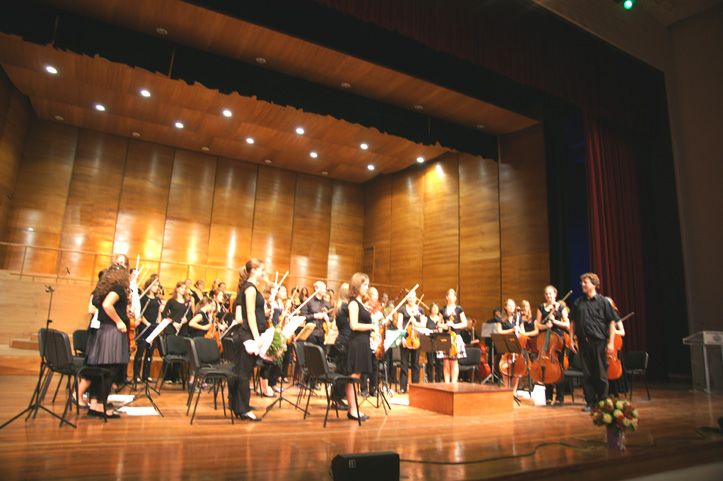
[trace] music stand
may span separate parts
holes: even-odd
[[[490,366],[492,366],[490,374],[481,382],[484,384],[490,380],[494,380],[497,376],[494,364],[495,356],[495,345],[492,341],[491,346],[490,358],[488,360]],[[495,334],[495,323],[486,323],[482,325],[480,335],[481,338],[490,339],[493,334]]]
[[[523,350],[518,338],[514,333],[510,334],[502,334],[492,333],[491,337],[497,352],[503,355],[506,353],[517,354],[522,355]],[[517,359],[516,355],[513,360],[512,367],[508,369],[508,384],[511,385]],[[520,406],[520,401],[515,392],[513,392],[513,397],[516,403]]]

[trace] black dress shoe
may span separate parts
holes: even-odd
[[[239,417],[243,420],[248,420],[252,422],[258,422],[262,421],[262,418],[258,417],[252,417],[247,413],[242,413]]]
[[[369,416],[365,415],[362,414],[359,418],[353,416],[348,412],[347,411],[347,416],[349,420],[358,421],[360,418],[361,420],[362,421],[366,421],[368,418],[369,420]]]
[[[104,418],[104,413],[100,411],[97,411],[89,409],[88,412],[88,417],[99,418]],[[120,418],[120,415],[116,413],[113,413],[106,416],[109,419],[116,419]]]

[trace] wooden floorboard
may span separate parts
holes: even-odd
[[[220,411],[214,411],[211,394],[202,395],[194,424],[189,426],[184,395],[177,386],[165,387],[161,396],[153,396],[166,417],[155,416],[139,417],[123,416],[118,420],[103,421],[73,414],[70,419],[78,428],[58,427],[57,420],[41,410],[35,420],[18,419],[0,431],[0,476],[3,480],[118,479],[169,479],[328,480],[331,461],[337,454],[388,451],[399,452],[401,479],[585,479],[623,479],[723,460],[723,434],[701,431],[696,428],[718,426],[717,419],[723,415],[723,395],[692,393],[687,385],[652,385],[652,401],[633,399],[640,412],[640,431],[628,434],[628,450],[623,454],[606,450],[604,429],[593,426],[589,414],[581,413],[580,391],[576,403],[557,408],[537,407],[526,404],[515,407],[513,413],[481,416],[452,417],[394,404],[388,416],[366,403],[361,410],[372,417],[361,426],[332,414],[326,429],[322,428],[325,405],[323,396],[311,398],[311,416],[304,420],[303,413],[286,404],[270,412],[261,423],[237,422],[234,426]],[[27,408],[36,380],[32,375],[0,376],[0,423]],[[258,414],[274,399],[252,397]],[[50,405],[50,394],[45,405],[55,412],[62,412],[63,400]]]

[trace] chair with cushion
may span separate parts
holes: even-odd
[[[189,359],[183,337],[174,335],[159,336],[159,351],[163,361],[160,375],[157,382],[156,391],[160,394],[164,381],[165,375],[169,367],[178,365],[182,385],[182,389],[185,389],[185,371],[189,363]]]
[[[646,373],[649,359],[648,353],[643,351],[630,351],[625,355],[624,362],[625,372],[629,379],[630,393],[630,400],[632,400],[633,395],[634,377],[637,375],[642,376],[645,384],[648,400],[652,400],[651,399],[646,377]]]
[[[232,372],[229,368],[217,367],[220,360],[220,355],[216,341],[213,339],[200,338],[184,338],[184,342],[187,350],[190,368],[195,373],[195,379],[194,381],[197,386],[203,383],[212,383],[214,387],[214,409],[217,409],[216,398],[216,394],[220,388],[224,415],[226,415],[226,408],[224,394],[224,385],[231,379],[238,380],[238,376]],[[191,425],[194,419],[200,397],[203,389],[195,390],[197,395],[190,423]],[[187,406],[187,416],[190,411],[190,406],[194,392],[194,390],[190,390]],[[234,422],[233,413],[231,413],[232,425]]]
[[[328,413],[332,404],[332,400],[337,398],[337,390],[349,383],[355,384],[354,390],[355,402],[358,407],[357,392],[357,387],[360,382],[360,379],[330,371],[323,349],[320,346],[308,343],[304,345],[304,355],[307,367],[312,378],[325,386],[327,405],[324,423],[324,429],[327,425]],[[309,393],[304,418],[308,412],[308,409],[311,393]],[[338,419],[339,411],[336,402],[334,405]],[[358,419],[359,425],[361,425],[361,419]]]
[[[481,348],[472,346],[466,348],[466,358],[460,358],[458,362],[459,368],[459,373],[466,372],[471,372],[470,379],[471,382],[474,382],[476,373],[479,368],[481,361]]]

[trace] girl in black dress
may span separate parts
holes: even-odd
[[[94,298],[94,304],[98,310],[98,318],[100,326],[89,347],[88,351],[87,364],[94,366],[101,366],[110,370],[111,374],[102,384],[96,377],[91,381],[90,392],[90,404],[88,415],[92,417],[104,417],[102,404],[110,392],[112,383],[130,360],[128,339],[126,335],[129,320],[127,313],[129,293],[130,275],[124,267],[119,265],[113,265],[104,275],[96,288]],[[111,412],[104,413],[114,419],[120,416]]]
[[[364,306],[364,300],[369,289],[369,277],[363,273],[356,273],[352,276],[349,286],[349,295],[350,299],[348,307],[351,332],[347,344],[347,356],[346,371],[354,378],[360,379],[362,373],[369,373],[371,369],[370,342],[370,332],[376,328],[372,323],[370,313]],[[347,386],[347,401],[349,408],[347,415],[350,420],[365,420],[369,417],[359,412],[354,395],[354,384],[350,382]]]
[[[556,301],[557,290],[553,285],[549,285],[544,289],[545,303],[538,305],[536,326],[541,335],[546,335],[546,329],[552,329],[552,333],[559,335],[563,340],[563,348],[560,352],[558,361],[563,367],[565,346],[564,343],[565,335],[571,326],[567,314],[567,309],[561,304]],[[564,378],[557,385],[545,384],[546,404],[549,406],[553,404],[553,395],[555,398],[555,404],[560,405],[564,404]],[[544,323],[542,321],[547,317],[548,321]]]
[[[444,354],[444,377],[445,383],[457,382],[459,375],[459,368],[458,359],[467,357],[461,332],[467,328],[467,321],[466,316],[461,306],[456,305],[456,293],[454,289],[449,289],[446,296],[447,304],[441,312],[444,322],[443,332],[447,331],[454,332],[456,336],[456,341],[457,355]]]
[[[136,327],[136,340],[137,350],[134,357],[134,378],[137,382],[141,382],[141,371],[144,380],[148,382],[154,382],[150,377],[150,372],[153,354],[157,346],[157,337],[151,346],[145,339],[151,334],[160,321],[160,314],[164,306],[164,302],[158,295],[160,284],[158,274],[152,274],[145,283],[143,290],[146,294],[140,299],[141,311],[142,315],[138,325]]]
[[[407,304],[399,309],[397,315],[397,329],[407,329],[410,321],[414,328],[421,328],[426,327],[426,317],[421,307],[417,305],[416,293],[412,292],[407,299]],[[400,348],[401,363],[400,376],[400,393],[406,393],[409,376],[409,366],[411,362],[412,376],[412,383],[419,383],[419,369],[420,349],[408,349],[403,342]]]
[[[250,403],[250,381],[257,358],[256,354],[249,353],[244,343],[248,341],[253,341],[258,349],[262,343],[260,335],[266,328],[265,300],[258,288],[258,284],[266,279],[265,264],[260,260],[255,258],[248,261],[244,267],[239,271],[239,285],[235,308],[236,322],[240,324],[234,327],[233,337],[234,343],[234,362],[233,371],[239,376],[239,380],[230,384],[229,389],[231,397],[230,402],[231,408],[237,417],[253,421],[262,421],[251,410]]]
[[[188,329],[187,324],[192,315],[192,306],[190,297],[187,292],[187,287],[185,282],[177,282],[172,299],[168,300],[162,314],[162,319],[170,318],[174,321],[165,328],[165,335],[176,335],[188,337]]]

